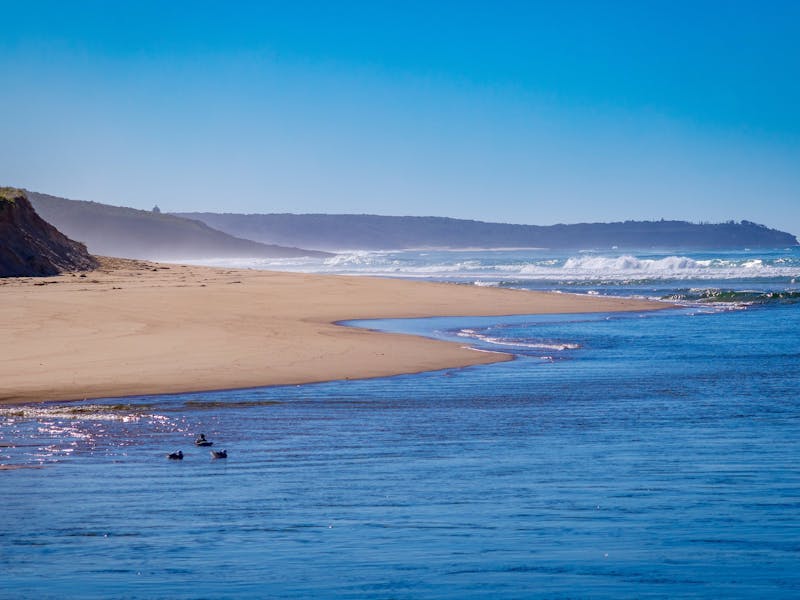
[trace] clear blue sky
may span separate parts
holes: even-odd
[[[74,198],[169,211],[310,212],[434,215],[541,224],[564,222],[670,218],[711,221],[749,219],[800,234],[800,1],[467,2],[200,2],[0,1],[0,68],[3,84],[0,96],[0,183]]]

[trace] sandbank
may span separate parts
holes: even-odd
[[[407,335],[389,334],[341,326],[334,323],[352,319],[637,311],[664,308],[664,304],[637,300],[569,295],[394,279],[226,269],[103,258],[99,269],[85,274],[66,274],[55,277],[0,279],[0,404],[173,393],[307,383],[352,378],[369,378],[491,363],[511,359],[510,355],[475,351],[459,344]]]

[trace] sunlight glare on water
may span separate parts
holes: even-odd
[[[488,366],[382,379],[235,391],[0,408],[0,464],[20,468],[2,471],[4,510],[0,512],[0,598],[23,598],[464,597],[714,597],[793,598],[800,595],[800,406],[800,306],[790,297],[762,296],[764,302],[748,303],[739,296],[692,299],[688,308],[641,314],[455,318],[366,323],[369,327],[433,335],[486,349],[515,352],[515,361]],[[201,431],[230,458],[217,460],[192,440]],[[674,294],[693,284],[645,283]],[[183,461],[167,460],[166,453],[182,449]],[[763,288],[782,291],[793,284],[773,282]],[[635,283],[622,290],[637,295],[644,284]]]

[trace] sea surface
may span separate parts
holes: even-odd
[[[209,393],[142,397],[0,408],[0,464],[25,468],[0,471],[0,598],[643,598],[799,598],[800,582],[800,249],[737,252],[557,253],[540,250],[351,253],[323,261],[273,263],[218,261],[227,265],[416,278],[587,294],[646,297],[679,302],[677,308],[651,313],[454,318],[358,322],[349,325],[422,334],[515,354],[516,360],[501,364],[390,378]],[[230,457],[216,460],[192,442],[201,431]],[[169,461],[165,455],[181,448],[183,461]]]

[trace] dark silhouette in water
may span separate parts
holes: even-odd
[[[200,433],[197,438],[196,437],[195,444],[196,446],[205,447],[212,446],[213,442],[208,441],[206,438],[204,433]]]

